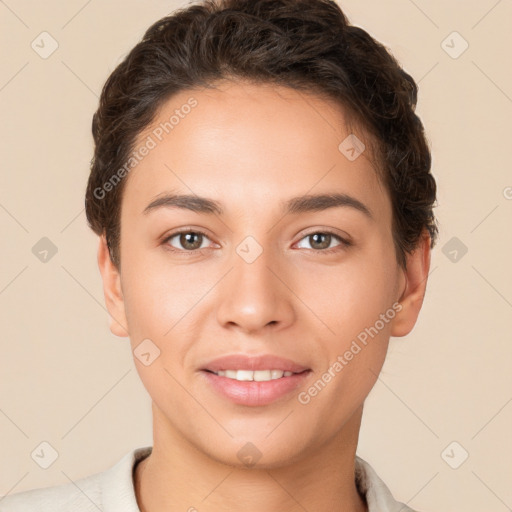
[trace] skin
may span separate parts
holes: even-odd
[[[135,480],[136,497],[142,512],[186,511],[194,507],[199,511],[366,511],[368,506],[355,487],[354,462],[364,402],[384,363],[390,336],[401,337],[412,331],[423,301],[430,262],[430,239],[426,234],[407,258],[407,272],[396,261],[391,230],[391,202],[366,152],[351,162],[337,148],[349,133],[343,107],[325,99],[286,88],[238,82],[222,82],[216,89],[184,91],[165,102],[153,124],[138,137],[140,142],[193,95],[198,104],[129,174],[121,206],[121,272],[110,261],[104,237],[100,237],[98,260],[113,334],[130,338],[132,350],[148,337],[162,352],[148,367],[134,357],[137,370],[152,400],[154,445],[152,454],[136,467]],[[211,390],[198,370],[206,361],[230,353],[258,354],[270,353],[296,361],[312,370],[301,388],[270,405],[253,407],[235,404]],[[403,309],[306,405],[299,403],[296,395],[311,386],[349,347],[358,334],[373,324],[397,301]],[[348,206],[283,216],[280,204],[293,196],[335,192],[349,194],[368,206],[373,219]],[[170,191],[207,197],[221,202],[224,215],[200,213],[178,208],[160,208],[144,216],[143,209],[159,194]],[[181,227],[204,231],[208,236],[195,242],[202,252],[189,250],[178,237],[164,241]],[[236,253],[237,246],[250,234],[264,252],[250,265]],[[252,442],[263,455],[253,467],[244,466],[236,454],[247,442]],[[334,237],[326,242],[307,236],[329,230],[353,241],[347,248]],[[321,255],[323,242],[336,252]]]

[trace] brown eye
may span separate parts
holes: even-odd
[[[310,244],[313,248],[318,249],[325,249],[329,248],[331,241],[331,235],[326,233],[316,233],[309,236]]]
[[[192,231],[177,233],[168,237],[163,243],[169,243],[174,249],[179,250],[191,251],[198,250],[204,248],[202,243],[207,237],[203,233]],[[170,242],[174,239],[178,239],[179,247]]]
[[[306,239],[311,247],[302,247],[299,245],[299,247],[314,250],[320,253],[328,253],[335,252],[351,245],[349,241],[345,240],[336,234],[328,232],[314,232],[302,238],[299,244]],[[339,242],[335,245],[331,245],[333,241]]]

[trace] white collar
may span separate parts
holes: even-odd
[[[101,474],[101,487],[103,512],[140,512],[137,505],[133,481],[133,471],[135,464],[150,454],[153,446],[146,446],[130,451],[116,464]],[[395,500],[387,486],[368,463],[356,455],[355,462],[355,468],[356,484],[361,493],[365,496],[368,506],[368,512],[416,512],[406,505]]]

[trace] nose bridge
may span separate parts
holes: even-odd
[[[278,266],[277,256],[270,247],[262,245],[254,236],[246,236],[234,249],[230,262],[232,269],[223,286],[217,313],[219,322],[223,325],[236,324],[243,330],[252,331],[257,330],[271,324],[284,324],[292,319],[292,307],[284,285],[275,275]]]
[[[275,256],[267,240],[259,242],[254,236],[250,235],[245,238],[236,246],[232,261],[235,267],[234,272],[240,281],[250,286],[256,285],[270,293],[269,282],[272,274],[269,269],[272,265],[276,266]]]

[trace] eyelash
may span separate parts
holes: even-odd
[[[165,249],[174,253],[195,255],[196,254],[201,254],[208,248],[190,250],[178,249],[169,245],[168,242],[177,235],[193,233],[194,234],[199,234],[209,239],[208,235],[204,232],[198,229],[183,229],[185,230],[175,231],[161,242],[167,248]],[[341,244],[329,249],[307,249],[309,250],[324,255],[328,255],[348,247],[352,246],[353,243],[343,238],[339,235],[329,230],[323,231],[315,231],[307,234],[302,237],[299,242],[306,238],[316,234],[330,235],[339,241]]]

